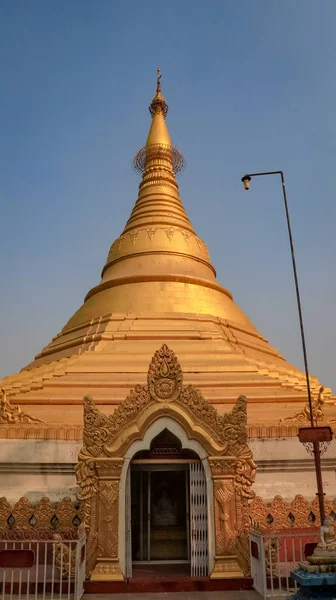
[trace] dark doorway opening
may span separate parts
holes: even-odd
[[[132,538],[132,562],[152,561],[189,561],[189,486],[187,465],[170,465],[169,469],[156,468],[152,465],[133,465],[131,472],[131,516]]]

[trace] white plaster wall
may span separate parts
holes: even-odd
[[[25,494],[33,503],[46,494],[55,502],[65,496],[75,499],[77,490],[74,468],[82,442],[67,441],[23,440],[0,440],[0,496],[5,496],[12,504]],[[292,500],[296,494],[302,494],[308,499],[314,499],[316,492],[314,461],[296,438],[283,438],[281,439],[254,439],[249,441],[258,469],[254,489],[256,493],[266,500],[271,499],[277,494],[282,495],[287,500]],[[327,453],[322,458],[323,481],[327,498],[331,499],[336,498],[336,439],[331,442]]]
[[[82,441],[33,440],[0,439],[0,457],[1,463],[76,463],[77,461],[79,452],[82,446]]]
[[[288,501],[292,501],[296,495],[301,494],[308,500],[312,500],[316,497],[317,488],[315,472],[297,472],[299,471],[287,472],[263,473],[259,471],[257,475],[256,482],[253,488],[254,492],[265,500],[271,500],[277,495],[281,495]],[[324,493],[328,499],[332,499],[336,498],[336,491],[335,470],[332,472],[323,472],[323,481]]]
[[[48,496],[53,502],[67,496],[75,500],[78,489],[73,466],[77,463],[79,451],[83,442],[46,440],[0,440],[0,496],[4,496],[12,503],[17,502],[20,497],[25,496],[34,503],[44,496]]]
[[[247,442],[253,453],[254,459],[256,461],[302,460],[305,461],[310,460],[313,464],[313,460],[297,437],[291,438],[278,438],[270,439],[266,438],[262,439],[251,439]],[[322,460],[331,458],[336,459],[336,438],[334,438],[330,444],[327,453],[323,456]]]
[[[282,438],[280,439],[257,439],[249,440],[249,445],[253,453],[254,460],[257,464],[257,472],[254,490],[256,494],[266,500],[272,499],[277,495],[281,495],[287,500],[292,500],[297,494],[301,494],[309,500],[314,499],[317,490],[314,460],[297,438]],[[332,439],[327,451],[322,457],[322,468],[324,491],[327,498],[332,499],[336,498],[336,439]]]

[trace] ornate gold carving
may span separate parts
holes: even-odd
[[[103,580],[112,581],[121,581],[124,579],[118,562],[101,562],[99,561],[96,565],[93,573],[91,579],[97,581],[105,581]]]
[[[118,509],[119,487],[119,480],[105,480],[100,481],[99,492],[99,526],[98,549],[98,555],[104,557],[118,559]]]
[[[318,421],[325,421],[325,417],[323,408],[324,402],[324,397],[323,393],[324,389],[324,386],[321,386],[318,395],[317,400],[313,403],[312,408],[314,422],[317,426]],[[301,423],[306,422],[310,422],[311,419],[310,414],[310,408],[308,401],[300,412],[296,413],[292,416],[286,417],[284,421],[298,422]],[[279,420],[282,422],[283,420]]]
[[[265,554],[266,572],[269,576],[270,574],[274,575],[278,560],[278,538],[269,538],[265,544]]]
[[[186,410],[191,413],[196,423],[204,427],[209,431],[216,441],[223,445],[222,453],[234,456],[240,451],[245,449],[247,441],[247,414],[246,410],[247,404],[245,396],[239,396],[236,403],[233,408],[231,413],[220,415],[217,411],[208,401],[204,399],[200,391],[192,386],[187,386],[183,391],[180,397],[180,401]]]
[[[97,495],[98,487],[98,478],[94,462],[91,455],[83,448],[80,452],[79,457],[79,461],[76,467],[76,476],[78,485],[81,487],[81,491],[77,495],[78,499],[84,501],[85,526],[87,531],[86,552],[86,570],[87,576],[90,576],[94,567],[96,562],[96,558],[98,542],[98,533],[97,510],[98,499]]]
[[[234,540],[237,534],[236,519],[236,502],[234,482],[233,478],[228,480],[215,480],[214,485],[215,509],[216,552],[216,554],[220,555],[229,553],[232,549]]]
[[[238,459],[218,458],[210,458],[209,460],[214,479],[215,517],[216,545],[216,556],[229,555],[235,556],[242,573],[247,574],[249,570],[249,551],[247,534],[250,527],[249,512],[249,501],[255,497],[251,488],[255,478],[256,467],[250,450],[247,445],[242,448]],[[218,571],[215,564],[215,573]]]
[[[0,529],[2,529],[8,526],[8,520],[12,512],[12,507],[11,505],[5,497],[1,497],[0,500]]]
[[[27,424],[8,424],[0,425],[0,439],[23,439],[46,440],[69,440],[83,441],[83,427],[79,426],[51,426],[46,424],[27,426]],[[282,423],[277,425],[248,425],[248,439],[270,438],[297,437],[300,424],[293,423],[289,424]],[[336,434],[336,428],[331,419],[327,420],[331,424],[334,434]]]
[[[251,529],[256,529],[260,532],[266,525],[264,524],[268,523],[267,518],[269,513],[269,509],[265,501],[260,497],[256,496],[249,506],[249,517]]]
[[[215,556],[215,565],[212,573],[211,574],[212,579],[240,577],[244,575],[243,571],[241,569],[236,556],[230,555],[225,556]]]
[[[150,241],[151,243],[155,235],[157,228],[147,228],[146,230],[148,237]]]
[[[133,232],[127,232],[123,234],[116,240],[112,244],[109,251],[104,269],[115,259],[118,258],[118,254],[122,249],[124,243],[129,240],[133,246],[137,247],[141,240],[143,244],[143,234],[146,234],[150,242],[152,242],[157,232],[164,232],[170,242],[176,234],[180,233],[188,247],[192,243],[195,250],[198,247],[202,254],[202,258],[200,259],[212,269],[214,268],[207,262],[210,260],[207,247],[196,235],[196,234],[175,225],[168,226],[170,227],[158,226],[145,228],[140,226]],[[159,181],[149,181],[146,185],[161,183]],[[154,176],[152,172],[150,176]]]
[[[35,519],[34,510],[32,505],[26,497],[22,497],[14,506],[12,512],[12,516],[15,521],[13,526],[19,530],[25,529],[30,527],[29,520],[34,514]],[[41,520],[39,523],[40,527],[44,528],[51,525],[50,520],[47,524]]]
[[[309,520],[309,516],[311,512],[311,507],[309,502],[301,495],[297,495],[294,499],[290,504],[290,513],[287,513],[292,515],[292,519],[294,526],[298,528],[302,528],[307,527],[307,523],[311,523]],[[287,518],[288,525],[290,525],[291,520]],[[333,511],[331,507],[330,512]],[[272,508],[273,511],[273,505]]]
[[[293,501],[289,502],[280,496],[276,496],[272,501],[264,501],[261,497],[256,497],[248,507],[249,517],[251,522],[257,522],[261,529],[273,531],[294,528],[305,528],[318,527],[320,523],[318,502],[315,498],[312,502],[307,500],[301,495],[296,495]],[[336,513],[336,499],[332,501],[325,500],[325,511],[327,516]]]
[[[256,496],[252,489],[252,486],[255,480],[256,472],[256,465],[252,458],[252,453],[246,445],[245,454],[241,453],[238,459],[235,463],[235,485],[237,492],[240,496],[246,500],[251,500]]]
[[[277,494],[272,501],[271,506],[272,514],[274,519],[273,523],[275,529],[280,529],[287,518],[289,522],[289,513],[286,508],[283,502],[283,498]]]
[[[30,428],[26,423],[16,424],[11,423],[11,424],[0,425],[0,439],[18,439],[51,440],[83,440],[83,428],[76,426],[72,427],[62,426],[52,427],[46,424],[40,426],[32,423]]]
[[[76,553],[75,549],[72,551],[71,547],[63,542],[61,534],[54,534],[53,538],[56,543],[54,548],[55,556],[55,566],[57,570],[61,575],[64,580],[70,578],[74,579],[76,575]]]
[[[105,415],[98,410],[91,396],[84,396],[84,447],[91,458],[110,455],[106,450],[118,436],[128,445],[133,441],[124,428],[134,431],[133,425],[138,422],[146,409],[150,409],[149,414],[152,421],[157,411],[162,411],[162,405],[166,405],[168,414],[176,418],[182,417],[184,425],[189,425],[190,431],[203,444],[207,447],[212,446],[213,451],[218,454],[233,456],[244,464],[247,459],[252,456],[247,445],[247,419],[246,408],[247,404],[245,396],[240,396],[231,412],[220,416],[217,411],[208,401],[204,399],[200,391],[192,386],[183,387],[183,374],[174,354],[165,344],[155,354],[150,364],[148,374],[148,386],[137,385],[117,408],[112,415]],[[172,408],[176,405],[178,410]]]
[[[298,422],[288,422],[286,423],[282,422],[277,425],[268,425],[256,424],[248,426],[248,439],[272,438],[297,437],[299,428],[302,425]],[[334,434],[336,434],[336,428],[332,419],[328,419],[328,421],[331,426],[333,430]]]
[[[120,477],[123,463],[123,459],[117,460],[107,460],[97,461],[96,465],[98,474],[100,478],[117,479],[121,478]]]
[[[43,497],[35,508],[34,515],[38,520],[41,527],[50,527],[51,521],[55,513],[54,508],[49,498]]]
[[[0,410],[0,424],[16,424],[20,423],[33,424],[43,423],[44,422],[31,416],[23,412],[19,406],[12,406],[9,402],[6,397],[6,391],[2,387],[1,391]]]
[[[133,232],[129,232],[128,234],[131,240],[132,244],[133,245],[134,245],[138,237],[139,233],[139,231],[135,231]]]
[[[124,452],[134,440],[142,438],[149,425],[159,416],[168,415],[185,427],[189,436],[197,439],[212,455],[209,460],[214,480],[216,551],[214,577],[223,577],[225,572],[241,576],[248,571],[249,555],[247,540],[249,521],[248,503],[254,496],[251,487],[254,481],[256,468],[247,441],[247,429],[246,398],[241,395],[230,413],[222,415],[203,397],[199,390],[191,386],[183,386],[183,373],[174,353],[165,343],[154,355],[148,369],[147,386],[139,384],[109,417],[98,410],[90,396],[84,397],[84,446],[80,453],[76,471],[78,484],[83,488],[78,497],[85,501],[85,518],[88,535],[89,574],[94,578],[110,577],[110,561],[115,562],[118,577],[118,530],[119,482]]]
[[[86,568],[88,576],[93,576],[93,572],[96,573],[96,566],[97,556],[118,560],[118,520],[119,482],[123,460],[92,460],[92,456],[84,447],[80,453],[76,471],[77,481],[82,489],[78,496],[78,500],[84,500],[85,506],[85,522],[87,533],[87,563]],[[105,426],[105,420],[102,425]]]
[[[148,389],[151,396],[155,401],[172,402],[181,394],[183,378],[182,370],[173,351],[169,349],[167,345],[164,343],[160,350],[156,351],[149,366],[147,381],[148,381]]]
[[[235,462],[234,458],[228,459],[224,457],[217,457],[215,458],[211,457],[209,461],[213,477],[219,477],[224,475],[234,477],[235,471]]]
[[[171,241],[173,237],[176,230],[176,229],[172,227],[167,227],[169,228],[164,228],[165,233],[169,241]]]
[[[150,398],[147,387],[138,385],[130,393],[126,400],[121,403],[111,416],[107,416],[101,413],[96,407],[91,396],[85,396],[83,400],[84,404],[84,432],[83,436],[84,446],[89,449],[89,454],[93,456],[99,456],[104,445],[109,441],[114,438],[123,426],[134,420],[141,410],[150,402]]]
[[[181,233],[184,238],[185,241],[188,246],[189,244],[189,243],[191,235],[189,232],[181,230]]]
[[[245,528],[241,534],[240,532],[236,538],[234,546],[234,550],[237,556],[238,563],[244,575],[247,575],[250,571],[250,547],[248,535]]]
[[[0,498],[0,531],[2,536],[24,539],[25,535],[28,539],[35,537],[44,535],[47,539],[51,539],[56,530],[61,536],[71,539],[77,535],[80,525],[84,520],[84,504],[76,504],[69,498],[63,498],[60,502],[52,503],[49,498],[43,497],[37,504],[32,504],[26,497],[22,497],[18,502],[12,505],[8,502],[6,498]]]

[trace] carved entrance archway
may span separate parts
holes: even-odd
[[[215,545],[214,511],[213,490],[213,480],[207,452],[197,439],[190,439],[181,425],[175,420],[170,417],[158,417],[148,428],[143,438],[133,442],[124,455],[124,463],[122,469],[120,480],[119,497],[119,526],[118,531],[119,543],[118,547],[119,553],[119,562],[122,573],[126,571],[125,559],[126,555],[126,524],[124,515],[126,502],[126,478],[131,462],[135,455],[144,450],[148,450],[153,439],[166,429],[172,433],[181,443],[183,449],[192,450],[200,459],[204,470],[206,482],[208,501],[207,505],[208,537],[208,552],[209,572],[211,573],[214,565]]]
[[[248,570],[249,557],[247,536],[248,524],[248,503],[254,496],[251,487],[255,478],[255,466],[247,440],[246,398],[241,395],[230,413],[219,415],[215,408],[204,398],[199,390],[192,386],[183,386],[183,373],[175,355],[165,344],[154,355],[148,368],[147,385],[138,385],[110,416],[101,413],[96,407],[92,398],[88,396],[84,398],[84,442],[76,469],[77,481],[82,490],[77,497],[85,502],[85,522],[87,530],[87,575],[94,580],[122,580],[124,576],[120,563],[120,536],[124,535],[119,515],[121,482],[124,486],[125,461],[129,459],[128,450],[146,438],[146,433],[161,419],[168,419],[182,429],[190,444],[195,442],[201,447],[209,466],[213,482],[214,546],[214,564],[211,577],[218,578],[243,576]]]

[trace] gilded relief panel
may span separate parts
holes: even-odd
[[[215,538],[216,549],[215,558],[215,566],[211,577],[220,578],[226,573],[231,576],[242,576],[248,573],[249,565],[248,531],[249,527],[248,506],[254,495],[252,487],[255,477],[256,467],[249,447],[245,446],[240,453],[239,457],[209,458],[210,465],[214,481]]]
[[[220,415],[195,386],[183,386],[183,374],[174,352],[164,344],[154,355],[148,369],[147,385],[138,385],[109,417],[98,410],[92,398],[88,396],[84,398],[84,445],[79,455],[79,461],[76,468],[77,480],[82,489],[78,497],[85,502],[85,518],[88,540],[88,556],[87,575],[93,579],[108,580],[123,579],[118,558],[118,523],[120,476],[125,452],[135,440],[142,440],[148,428],[160,416],[169,416],[178,422],[185,430],[189,438],[197,440],[208,453],[214,484],[215,542],[216,546],[215,565],[211,577],[221,577],[243,576],[248,570],[248,549],[247,542],[248,518],[248,503],[253,497],[252,486],[255,476],[255,466],[247,441],[246,397],[240,396],[230,413]]]

